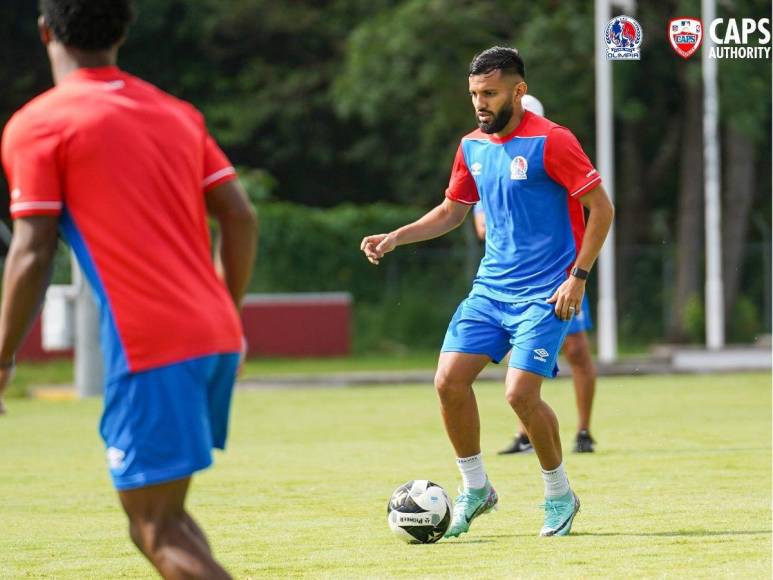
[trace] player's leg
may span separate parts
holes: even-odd
[[[578,417],[578,431],[590,429],[592,407],[595,391],[596,374],[590,351],[589,343],[585,331],[574,334],[568,335],[565,341],[563,351],[571,367],[576,398]]]
[[[596,373],[591,354],[587,333],[592,327],[592,321],[589,302],[586,294],[583,300],[580,311],[572,318],[564,348],[564,352],[571,366],[574,384],[578,414],[578,428],[575,443],[574,451],[583,453],[588,452],[593,452],[595,442],[590,433],[590,420],[595,391]]]
[[[129,519],[132,540],[165,577],[229,577],[213,557],[206,537],[198,525],[183,507],[191,474],[212,464],[211,448],[224,446],[230,400],[239,355],[229,354],[201,358],[129,375],[107,385],[101,432],[108,448],[111,475]]]
[[[119,492],[121,503],[129,519],[130,535],[135,544],[154,566],[164,578],[208,578],[221,579],[230,578],[227,572],[214,560],[207,541],[197,524],[185,510],[184,504],[190,482],[190,477],[181,480]]]
[[[567,336],[563,350],[567,360],[571,366],[577,406],[578,418],[577,434],[574,452],[592,452],[594,441],[590,434],[590,428],[592,409],[595,394],[596,378],[596,373],[590,350],[590,345],[586,333],[582,331]]]
[[[510,367],[506,382],[506,396],[509,403],[528,430],[532,444],[541,466],[545,489],[545,521],[540,534],[545,536],[569,534],[574,517],[579,509],[579,500],[569,486],[569,482],[564,468],[557,416],[553,410],[541,397],[541,386],[543,377],[534,373]]]
[[[211,551],[211,547],[208,539],[203,531],[198,524],[186,510],[185,515],[185,524],[192,534],[197,537],[202,544],[209,550]]]
[[[521,421],[516,416],[516,427],[515,434],[509,445],[498,452],[499,455],[520,454],[529,453],[533,453],[533,447],[530,441],[527,430]],[[503,359],[503,363],[508,362],[509,364],[509,352],[505,359]]]
[[[562,462],[562,455],[560,439],[558,433],[558,420],[553,410],[541,397],[541,386],[543,377],[534,373],[514,368],[509,368],[506,379],[506,396],[507,400],[529,433],[532,444],[542,467],[546,471],[551,471],[557,468]]]
[[[570,487],[563,463],[558,421],[554,411],[541,397],[541,387],[544,377],[554,377],[558,371],[556,360],[569,327],[568,323],[557,318],[550,304],[538,300],[530,302],[510,305],[510,316],[506,320],[507,327],[513,329],[512,350],[506,382],[506,399],[526,427],[541,466],[545,489],[545,522],[540,534],[546,536],[567,534],[571,529],[572,522],[579,508],[579,501]]]
[[[480,425],[477,404],[472,385],[478,375],[492,359],[488,355],[453,352],[441,352],[435,377],[435,387],[440,402],[441,412],[445,428],[457,457],[464,458],[480,454]]]
[[[440,355],[435,381],[436,390],[440,401],[441,411],[446,431],[456,453],[457,463],[463,482],[463,488],[455,501],[452,521],[446,534],[447,537],[455,537],[468,531],[472,520],[494,508],[498,500],[497,494],[489,482],[485,471],[480,446],[480,425],[477,404],[472,385],[476,377],[491,359],[487,355],[445,352]]]
[[[490,360],[499,361],[508,349],[508,337],[497,320],[497,304],[483,297],[469,297],[460,305],[451,322],[441,350],[435,382],[445,428],[457,456],[457,462],[463,481],[463,488],[455,503],[453,518],[446,535],[453,537],[468,531],[471,521],[476,517],[493,509],[498,499],[496,493],[487,478],[480,449],[480,426],[477,404],[472,386],[475,379]]]

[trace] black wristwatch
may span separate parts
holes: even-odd
[[[580,268],[576,266],[574,267],[573,267],[570,273],[573,276],[583,280],[587,280],[589,273],[589,272]]]

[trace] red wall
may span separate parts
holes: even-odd
[[[345,293],[302,294],[262,294],[248,295],[243,303],[242,318],[245,335],[249,344],[248,356],[322,357],[347,355],[350,351],[351,297]],[[41,325],[38,317],[17,356],[18,360],[43,360],[72,356],[72,350],[45,352],[41,345]]]
[[[248,355],[253,356],[289,356],[293,357],[316,356],[322,357],[347,355],[350,348],[351,296],[343,293],[307,294],[250,295],[244,301],[242,313],[245,334],[249,346]]]
[[[17,360],[48,360],[58,358],[72,357],[73,353],[72,349],[57,351],[45,351],[42,347],[41,324],[41,319],[39,315],[33,325],[25,341],[17,354]]]

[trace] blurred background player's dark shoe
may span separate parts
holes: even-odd
[[[594,452],[594,446],[596,442],[587,430],[582,430],[577,433],[574,450],[575,453],[590,453]]]
[[[498,454],[502,455],[506,454],[525,453],[533,452],[533,447],[527,435],[519,432],[508,447],[498,452]]]

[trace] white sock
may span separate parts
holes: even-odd
[[[480,489],[486,486],[486,475],[482,459],[482,453],[473,456],[464,458],[457,458],[456,462],[459,468],[463,481],[463,487],[466,488]]]
[[[566,495],[570,490],[569,482],[562,463],[558,467],[553,470],[549,471],[542,470],[545,487],[545,498],[556,498]]]

